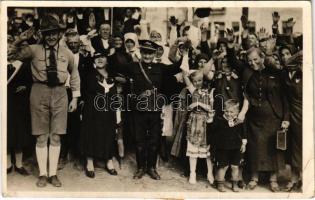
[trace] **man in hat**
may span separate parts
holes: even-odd
[[[31,59],[31,66],[33,82],[30,98],[30,103],[32,127],[32,134],[36,136],[36,154],[39,167],[39,178],[36,184],[39,187],[45,187],[48,182],[56,187],[60,187],[61,183],[56,175],[58,162],[60,151],[60,135],[65,134],[67,125],[67,112],[73,112],[77,107],[77,100],[80,95],[80,80],[78,70],[74,63],[73,53],[65,47],[59,45],[61,27],[57,19],[49,15],[43,18],[40,25],[40,31],[43,37],[43,43],[35,45],[27,45],[22,47],[17,51],[15,56],[20,60]],[[68,107],[68,101],[65,83],[68,76],[68,71],[70,74],[70,85],[73,97]],[[29,30],[21,34],[19,38],[14,42],[16,46],[29,38],[32,34]],[[47,170],[47,162],[49,156],[49,174]],[[48,152],[48,139],[50,140],[49,153]]]
[[[162,130],[161,125],[161,111],[163,106],[167,101],[166,97],[163,98],[160,94],[169,93],[174,90],[174,85],[176,85],[177,80],[173,75],[180,72],[179,66],[181,62],[171,65],[167,65],[160,63],[155,63],[153,62],[158,45],[151,41],[147,40],[139,41],[140,45],[141,59],[139,62],[134,62],[124,65],[117,66],[117,70],[121,73],[131,78],[133,83],[133,95],[130,95],[128,99],[132,101],[132,106],[135,128],[136,156],[138,170],[134,175],[134,179],[141,179],[147,171],[147,173],[152,179],[159,180],[160,177],[156,170],[156,164]]]

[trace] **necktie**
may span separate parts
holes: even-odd
[[[55,55],[53,46],[52,48],[51,46],[49,49],[49,66],[47,66],[47,85],[51,87],[57,86],[59,84],[59,80],[57,76],[57,64]]]

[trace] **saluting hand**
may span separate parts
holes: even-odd
[[[34,34],[35,33],[35,29],[33,27],[25,31],[20,34],[19,39],[23,41],[30,39]]]

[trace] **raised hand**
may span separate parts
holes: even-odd
[[[234,34],[233,29],[228,29],[227,27],[226,32],[226,37],[229,43],[233,43],[234,41]]]
[[[169,22],[172,23],[170,24],[174,26],[178,23],[178,19],[175,18],[175,16],[171,16],[169,19]]]
[[[293,28],[293,26],[294,26],[296,22],[292,20],[294,19],[293,18],[289,18],[287,21],[287,28]]]
[[[23,41],[30,39],[35,33],[35,29],[33,27],[25,31],[20,34],[19,39]]]
[[[258,33],[257,33],[259,41],[260,40],[269,38],[269,33],[265,31],[267,30],[263,27],[261,28],[260,29]]]
[[[276,44],[276,38],[269,38],[266,42],[266,49],[267,53],[271,54],[275,48]]]
[[[248,21],[248,20],[247,16],[243,15],[241,17],[241,21],[243,29],[247,29]]]
[[[279,16],[278,12],[273,12],[275,13],[272,13],[273,24],[278,24],[278,23],[280,19],[280,14]]]

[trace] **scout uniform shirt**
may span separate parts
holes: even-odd
[[[65,84],[68,76],[68,70],[70,73],[70,86],[74,97],[80,97],[80,79],[77,66],[78,65],[74,65],[74,58],[72,52],[64,46],[59,46],[57,45],[53,47],[55,55],[57,66],[57,76],[59,80],[60,85]],[[43,83],[47,82],[47,76],[46,67],[49,66],[49,57],[50,51],[48,47],[46,47],[42,44],[37,44],[35,45],[30,45],[24,48],[19,52],[17,56],[23,59],[31,58],[31,67],[32,75],[34,83],[38,82]]]

